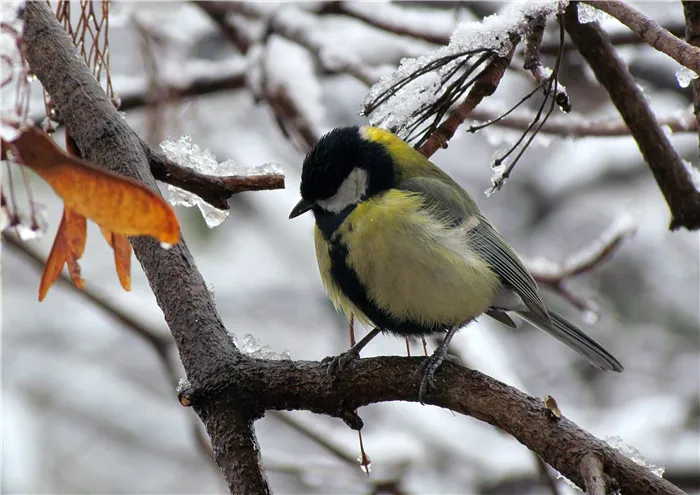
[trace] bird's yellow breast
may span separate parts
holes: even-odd
[[[398,190],[391,190],[385,194],[360,203],[333,234],[329,244],[317,227],[315,236],[317,256],[322,277],[334,304],[347,313],[353,312],[361,319],[368,319],[344,293],[341,282],[334,279],[331,273],[331,256],[332,242],[345,247],[347,264],[354,272],[373,303],[397,320],[409,321],[419,325],[449,327],[466,323],[482,313],[488,308],[499,286],[498,278],[487,265],[468,245],[467,238],[470,224],[455,228],[446,224],[425,208],[420,195]]]

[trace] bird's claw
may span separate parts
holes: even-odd
[[[437,388],[434,376],[435,371],[439,368],[446,358],[452,361],[452,357],[447,355],[447,346],[442,346],[437,347],[431,356],[425,359],[422,365],[422,378],[419,393],[419,402],[424,406],[424,398],[427,392]]]
[[[333,383],[336,373],[341,372],[346,368],[348,364],[355,360],[360,358],[359,351],[351,349],[337,356],[331,357],[327,357],[320,363],[327,364],[327,375],[330,382]]]

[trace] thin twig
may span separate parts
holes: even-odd
[[[438,149],[446,147],[448,142],[454,135],[457,129],[471,113],[474,108],[486,97],[492,95],[496,90],[507,68],[510,64],[515,50],[519,41],[519,37],[512,37],[510,50],[505,56],[494,58],[473,85],[464,101],[451,111],[447,119],[439,125],[437,129],[433,132],[418,150],[427,157],[432,156]]]
[[[584,481],[587,495],[606,495],[606,487],[602,462],[599,457],[594,454],[590,453],[582,457],[580,469],[582,477]]]
[[[198,6],[219,28],[222,33],[238,50],[242,55],[247,53],[253,41],[244,33],[226,19],[226,11],[218,4],[221,2],[199,1],[193,1],[192,3]]]
[[[174,342],[169,334],[157,330],[148,326],[112,303],[109,299],[87,288],[79,289],[73,284],[69,276],[63,272],[57,283],[67,288],[73,293],[94,305],[118,321],[128,330],[148,343],[157,356],[173,389],[177,387],[180,378],[174,362]],[[2,240],[15,252],[23,256],[40,272],[46,264],[46,259],[35,250],[25,243],[19,241],[13,236],[2,233]],[[218,468],[214,462],[211,444],[200,427],[200,423],[195,414],[188,414],[193,438],[200,452],[218,473]]]
[[[538,455],[533,453],[538,470],[541,479],[551,492],[552,495],[560,495],[560,491],[557,485],[557,480],[549,467]]]
[[[692,179],[681,158],[659,125],[645,97],[630,74],[626,65],[619,57],[606,34],[597,23],[581,24],[578,19],[577,2],[572,2],[566,9],[566,27],[570,35],[602,84],[606,89],[615,105],[628,126],[652,172],[661,191],[670,209],[672,217],[669,228],[675,230],[682,227],[692,230],[700,229],[700,192],[695,188]],[[700,65],[700,55],[696,61]]]
[[[580,114],[572,113],[563,116],[552,116],[542,127],[539,132],[543,134],[550,134],[565,137],[609,137],[630,136],[630,130],[622,119],[615,117],[590,119]],[[500,127],[516,130],[525,130],[530,126],[535,117],[535,113],[529,110],[520,110],[500,119],[502,113],[484,105],[480,105],[471,113],[470,118],[475,121],[492,121],[499,119],[493,123]],[[658,117],[659,125],[667,128],[674,133],[693,132],[698,130],[696,118],[690,111],[676,114]]]
[[[582,248],[565,262],[561,264],[540,260],[527,263],[530,272],[537,283],[547,287],[560,295],[579,310],[596,312],[596,304],[572,293],[566,286],[567,281],[577,276],[592,271],[611,258],[622,245],[624,241],[633,235],[635,231],[635,225],[625,219],[614,223],[599,239]]]

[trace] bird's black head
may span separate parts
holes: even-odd
[[[369,139],[359,126],[337,128],[324,135],[307,155],[303,164],[300,189],[302,200],[292,212],[290,219],[311,209],[336,213],[367,198],[391,188],[394,183],[394,164],[391,156],[385,146]]]

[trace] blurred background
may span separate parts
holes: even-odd
[[[241,341],[247,333],[276,352],[288,351],[292,359],[318,360],[348,349],[347,321],[335,312],[322,287],[315,262],[311,216],[286,220],[298,197],[299,171],[309,140],[336,126],[368,122],[358,114],[371,82],[392,72],[403,57],[416,57],[436,48],[435,38],[446,38],[461,21],[479,19],[504,7],[499,2],[423,2],[343,5],[349,10],[318,13],[319,4],[240,3],[227,15],[212,3],[112,3],[109,32],[112,82],[129,124],[153,146],[186,134],[220,161],[233,160],[242,168],[277,162],[287,170],[287,189],[239,194],[230,200],[231,215],[217,228],[209,230],[197,208],[177,208],[184,235],[228,329]],[[464,363],[538,397],[555,396],[562,413],[595,435],[665,470],[666,477],[690,493],[700,493],[700,365],[698,235],[669,229],[670,213],[631,136],[598,137],[540,134],[501,191],[489,196],[492,156],[518,138],[521,131],[493,126],[472,135],[460,128],[447,149],[438,151],[432,159],[468,190],[516,250],[535,267],[568,262],[582,250],[600,249],[611,226],[623,218],[637,229],[613,255],[565,286],[600,315],[580,311],[558,293],[544,291],[547,302],[582,326],[625,365],[624,374],[602,373],[553,339],[523,324],[515,331],[483,318],[458,334],[451,347]],[[94,224],[89,222],[87,247],[81,265],[89,298],[59,280],[42,303],[36,302],[41,269],[26,253],[26,248],[47,257],[63,206],[44,182],[29,173],[33,198],[45,207],[48,234],[18,247],[2,242],[2,492],[11,493],[226,493],[226,487],[208,452],[207,440],[194,413],[178,404],[174,385],[183,374],[170,334],[138,263],[134,262],[130,294],[119,288],[111,251]],[[358,437],[339,420],[303,412],[270,413],[256,424],[263,460],[275,493],[419,493],[530,494],[575,492],[514,439],[475,419],[412,403],[388,403],[362,408],[364,446],[373,463],[370,477],[358,468]],[[682,157],[698,166],[698,135],[673,124],[690,116],[692,93],[677,82],[675,61],[632,39],[618,46]],[[560,74],[578,118],[611,123],[621,120],[578,52],[567,49]],[[521,52],[496,92],[477,109],[484,115],[505,108],[534,87],[532,76],[523,72]],[[645,2],[635,6],[675,33],[684,32],[682,4]],[[362,355],[406,355],[405,341],[385,336],[374,340]],[[44,107],[40,85],[33,83],[31,112],[41,121]],[[603,27],[623,41],[628,32],[616,21],[606,20]],[[3,166],[3,180],[22,181],[17,166]],[[556,41],[559,29],[550,21],[544,43]],[[398,35],[396,25],[434,36]],[[414,342],[412,354],[423,353],[422,344]],[[554,58],[547,54],[542,61],[552,67]],[[14,101],[3,91],[3,106]]]

